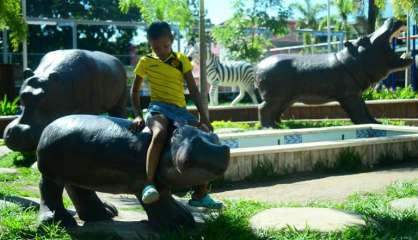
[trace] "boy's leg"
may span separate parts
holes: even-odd
[[[204,184],[196,186],[192,195],[192,199],[193,199],[197,200],[202,198],[207,194],[209,190],[208,187],[208,183],[204,183]]]
[[[142,193],[142,199],[145,204],[149,204],[158,200],[159,195],[153,184],[156,170],[159,162],[160,157],[166,141],[167,135],[167,130],[168,120],[163,115],[159,114],[159,115],[152,116],[147,119],[147,125],[150,129],[152,133],[152,137],[151,142],[147,151],[146,168],[147,179],[146,180],[146,185]]]
[[[208,183],[207,183],[200,185],[196,186],[196,187],[189,203],[191,206],[200,207],[204,207],[212,209],[219,209],[223,208],[223,203],[214,199],[209,196],[208,191]]]
[[[223,208],[223,203],[214,199],[211,198],[208,193],[209,191],[209,184],[208,182],[201,185],[197,185],[194,190],[191,200],[189,202],[190,205],[198,207],[204,207],[214,209],[219,209]],[[201,130],[206,132],[210,132],[210,130],[205,126],[200,125],[198,121],[194,122],[189,122],[189,124],[198,128]]]

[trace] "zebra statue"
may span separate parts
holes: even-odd
[[[208,45],[207,52],[207,58],[206,62],[207,68],[207,79],[210,86],[209,94],[210,100],[210,105],[218,105],[218,90],[219,86],[238,87],[239,89],[239,95],[232,101],[231,105],[235,105],[244,98],[246,92],[249,94],[254,104],[258,104],[257,98],[255,92],[255,71],[253,65],[249,63],[241,61],[233,62],[227,62],[221,63],[219,57],[213,54]],[[199,53],[199,47],[197,43],[187,55],[198,59]]]

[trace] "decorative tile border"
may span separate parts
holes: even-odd
[[[239,148],[239,139],[237,138],[229,138],[225,139],[221,139],[221,144],[225,145],[231,148]]]
[[[357,129],[356,132],[356,138],[366,138],[379,137],[383,137],[387,136],[387,132],[386,130],[370,129]]]
[[[284,138],[284,144],[291,144],[302,143],[302,135],[298,134],[294,134],[290,135],[285,135]]]

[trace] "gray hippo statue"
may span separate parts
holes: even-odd
[[[132,122],[125,119],[91,115],[70,115],[55,120],[45,128],[40,138],[37,149],[38,167],[41,174],[40,190],[41,196],[41,204],[38,217],[40,223],[59,221],[65,226],[71,226],[76,224],[75,219],[65,210],[62,199],[63,189],[65,188],[73,203],[80,219],[87,221],[95,221],[108,220],[117,215],[117,210],[109,204],[101,202],[95,191],[119,194],[134,194],[141,203],[140,193],[145,184],[146,176],[146,154],[151,138],[148,128],[138,132],[134,132],[127,130]],[[148,216],[148,220],[153,227],[176,229],[181,226],[185,227],[194,226],[194,220],[190,212],[181,204],[176,201],[171,195],[171,190],[203,184],[223,175],[228,166],[230,154],[228,146],[220,145],[217,136],[187,125],[175,129],[168,139],[159,164],[156,175],[156,184],[160,192],[160,199],[152,204],[142,204]]]
[[[412,59],[399,57],[391,47],[391,40],[399,35],[405,28],[404,24],[391,18],[385,21],[383,25],[370,35],[362,37],[352,42],[345,42],[345,48],[336,53],[305,55],[274,55],[266,58],[258,64],[256,72],[256,85],[263,100],[259,107],[259,119],[263,127],[274,127],[283,112],[296,101],[308,104],[319,104],[331,101],[338,101],[354,124],[378,122],[370,114],[362,97],[362,92],[372,84],[387,77],[389,73],[403,69],[412,64]]]
[[[34,72],[29,70],[24,73],[28,76],[21,86],[20,93],[20,100],[22,108],[22,114],[7,126],[4,133],[5,144],[11,149],[19,151],[35,151],[42,130],[52,121],[62,116],[75,113],[92,114],[108,113],[112,116],[121,117],[126,117],[127,83],[126,72],[121,62],[116,58],[103,52],[82,50],[58,50],[47,53],[43,58]]]

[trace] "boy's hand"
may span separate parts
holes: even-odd
[[[131,126],[128,128],[132,131],[136,131],[140,130],[145,126],[145,122],[143,118],[139,116],[137,116],[132,122]]]
[[[201,120],[199,123],[201,127],[203,127],[204,130],[208,132],[213,132],[213,127],[209,121],[207,120]]]

